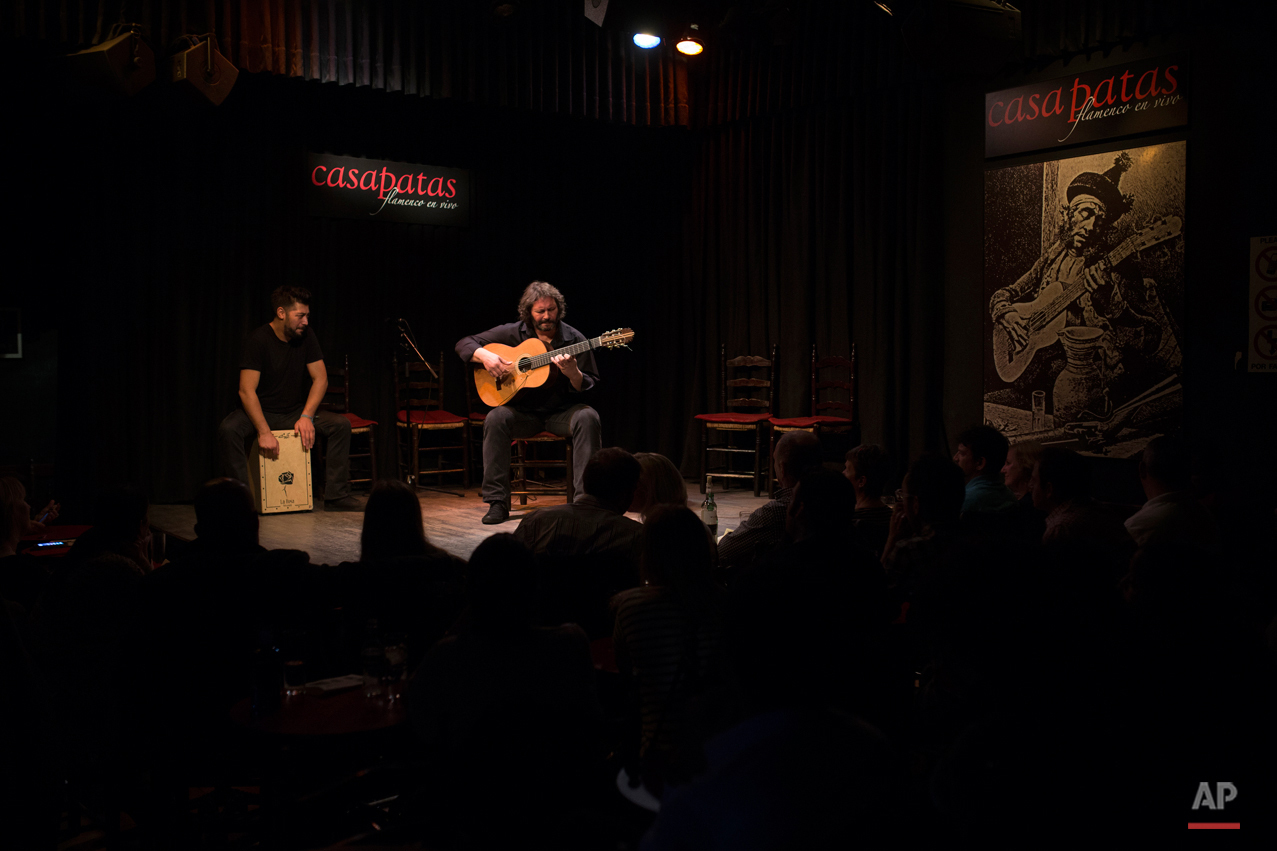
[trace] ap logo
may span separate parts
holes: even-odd
[[[1212,784],[1205,782],[1200,782],[1192,806],[1192,810],[1197,810],[1203,806],[1212,810],[1223,809],[1226,802],[1234,800],[1237,796],[1237,790],[1234,784],[1230,782],[1214,783],[1214,793],[1212,794]]]

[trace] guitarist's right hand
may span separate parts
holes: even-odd
[[[1015,310],[1011,310],[999,318],[999,322],[1004,328],[1018,350],[1028,345],[1029,340],[1027,328],[1024,320]]]
[[[512,371],[512,362],[484,349],[480,349],[475,352],[480,358],[487,372],[497,379],[505,377],[508,373]]]

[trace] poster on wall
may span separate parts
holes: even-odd
[[[1015,442],[1028,439],[1078,450],[1084,454],[1131,457],[1158,435],[1178,432],[1182,405],[1181,333],[1184,296],[1186,142],[1176,142],[985,171],[985,220],[984,419]]]

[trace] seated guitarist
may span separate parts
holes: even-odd
[[[1161,308],[1148,303],[1157,299],[1146,283],[1139,287],[1138,271],[1111,267],[1104,259],[1104,248],[1114,223],[1131,209],[1134,198],[1121,192],[1119,186],[1122,175],[1132,166],[1131,157],[1124,151],[1104,173],[1082,172],[1072,180],[1066,191],[1067,205],[1062,209],[1060,236],[1016,282],[993,293],[990,302],[991,318],[1002,326],[1017,349],[1027,346],[1031,332],[1017,305],[1033,301],[1054,280],[1066,285],[1085,279],[1086,289],[1064,310],[1066,326],[1086,325],[1108,331],[1100,343],[1110,380],[1129,372],[1144,373],[1146,360],[1158,349],[1164,335],[1155,317]]]
[[[599,379],[593,351],[586,351],[577,356],[567,355],[553,357],[548,379],[538,387],[522,389],[512,401],[490,411],[485,419],[483,438],[484,476],[480,495],[490,507],[481,522],[490,525],[503,523],[510,514],[510,440],[546,431],[572,439],[575,493],[584,494],[583,475],[588,462],[600,446],[600,422],[596,411],[579,400]],[[561,291],[546,282],[534,281],[525,289],[517,307],[521,319],[460,340],[454,348],[463,361],[480,363],[496,379],[504,378],[513,368],[513,363],[484,348],[487,343],[515,347],[534,336],[552,350],[587,340],[580,332],[561,321],[567,306]]]

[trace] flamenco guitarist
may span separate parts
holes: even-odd
[[[485,418],[483,435],[483,458],[484,472],[481,495],[489,507],[481,522],[488,525],[499,524],[508,519],[510,511],[510,443],[513,438],[526,437],[545,431],[571,438],[573,450],[573,471],[576,494],[584,493],[583,474],[587,464],[600,446],[600,420],[594,409],[580,401],[599,379],[593,351],[585,351],[578,355],[553,356],[551,373],[543,385],[522,390],[510,403],[492,409]],[[543,281],[535,281],[526,287],[518,304],[519,321],[498,326],[459,341],[454,348],[463,361],[480,363],[495,379],[503,379],[514,369],[512,362],[484,348],[487,343],[516,347],[535,335],[550,351],[587,340],[577,329],[562,322],[567,302],[557,288]]]
[[[1129,378],[1141,382],[1151,371],[1161,373],[1178,365],[1178,349],[1163,318],[1164,312],[1150,279],[1139,285],[1137,276],[1099,261],[1105,241],[1115,222],[1132,209],[1134,199],[1119,190],[1120,179],[1133,163],[1124,151],[1104,173],[1084,172],[1077,175],[1066,189],[1066,205],[1061,209],[1060,238],[1042,254],[1029,270],[1013,284],[994,292],[990,304],[991,319],[1000,324],[1016,347],[1027,346],[1031,333],[1017,303],[1032,301],[1053,279],[1067,285],[1084,278],[1085,290],[1065,309],[1066,325],[1098,327],[1108,332],[1099,342],[1105,365],[1118,396]],[[1032,381],[1034,369],[1025,378]]]

